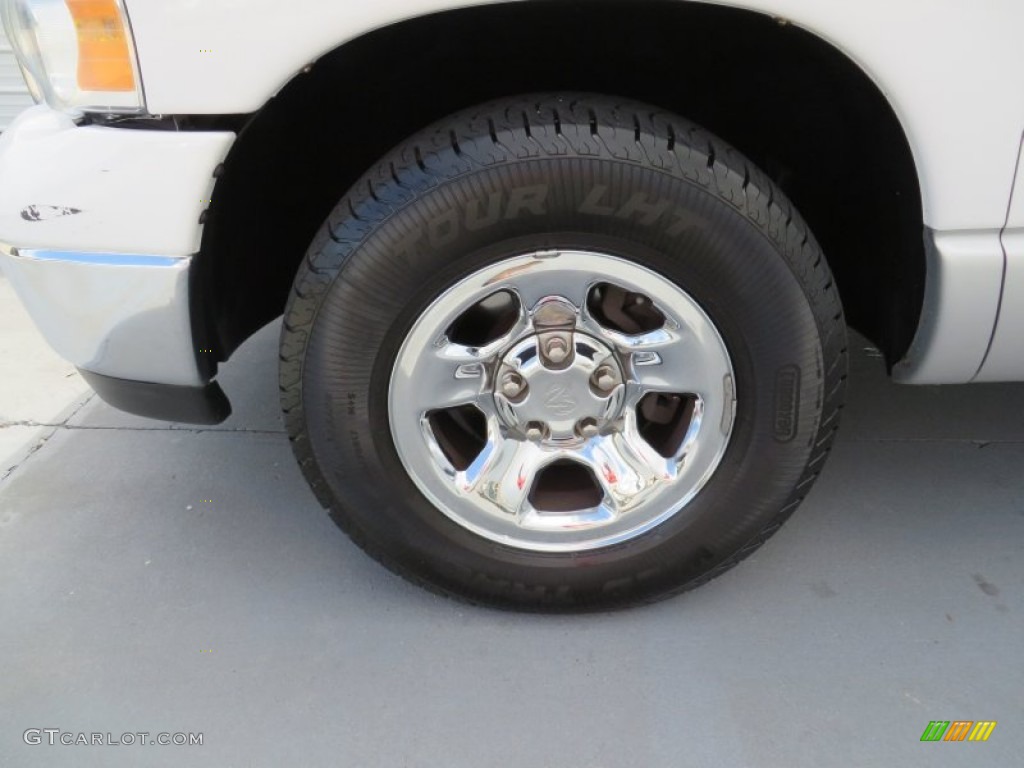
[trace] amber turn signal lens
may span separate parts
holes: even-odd
[[[77,77],[79,89],[86,91],[135,91],[135,80],[126,32],[116,0],[64,0],[74,20],[79,49]]]

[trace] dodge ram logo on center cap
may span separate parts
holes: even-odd
[[[556,385],[551,387],[547,392],[544,398],[545,407],[551,412],[560,416],[565,416],[570,414],[576,409],[576,401],[565,387]]]

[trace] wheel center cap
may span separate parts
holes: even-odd
[[[498,414],[507,427],[533,440],[559,443],[593,437],[618,417],[624,398],[624,390],[622,369],[611,348],[595,338],[578,332],[565,330],[531,335],[516,344],[501,358],[494,381],[494,398]]]

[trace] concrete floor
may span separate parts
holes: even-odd
[[[195,430],[124,416],[94,400],[60,425],[45,446],[17,465],[0,487],[0,766],[371,766],[588,768],[722,766],[1019,766],[1024,725],[1024,385],[902,389],[886,382],[880,360],[856,340],[850,401],[835,452],[809,499],[780,533],[744,564],[694,593],[640,610],[580,617],[541,617],[470,608],[411,587],[364,556],[331,524],[303,483],[281,429],[275,396],[276,328],[271,326],[248,343],[221,375],[237,413],[216,429]],[[21,738],[27,728],[58,728],[69,733],[203,732],[203,746],[27,746]],[[930,720],[998,720],[988,743],[920,743]]]
[[[32,452],[39,449],[54,432],[54,425],[60,424],[89,398],[92,393],[73,365],[61,359],[46,344],[5,276],[0,271],[0,481]]]

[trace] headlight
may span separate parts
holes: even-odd
[[[36,101],[44,101],[54,108],[66,111],[137,113],[144,111],[144,102],[129,21],[121,0],[0,0],[0,14],[29,88]]]

